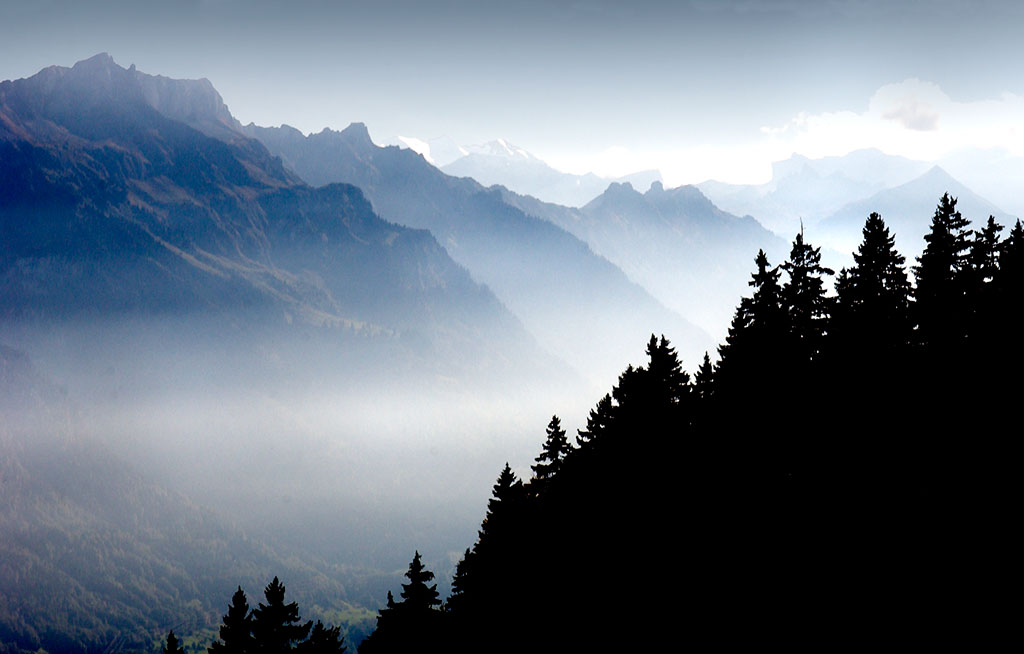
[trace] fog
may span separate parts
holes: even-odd
[[[16,433],[37,434],[58,430],[56,422],[64,423],[77,441],[99,445],[148,478],[215,511],[255,536],[317,554],[334,563],[390,570],[402,568],[415,548],[433,558],[453,560],[474,541],[495,479],[506,461],[524,478],[543,442],[545,425],[557,413],[571,436],[585,423],[587,412],[612,385],[600,390],[571,375],[545,378],[513,372],[484,384],[464,363],[446,376],[424,366],[400,368],[393,363],[403,355],[377,343],[352,343],[333,351],[295,339],[241,338],[237,332],[216,333],[206,321],[177,318],[157,320],[75,319],[46,329],[37,324],[8,324],[4,343],[26,354],[39,375],[58,390],[68,412],[47,412],[36,403],[16,410],[9,392],[5,398],[4,418]],[[273,352],[242,362],[243,352]],[[637,343],[637,364],[644,344]]]

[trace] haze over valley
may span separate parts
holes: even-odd
[[[647,651],[660,648],[683,614],[690,644],[847,646],[885,630],[905,599],[907,633],[949,635],[927,621],[948,609],[972,619],[974,611],[946,598],[985,595],[955,553],[1013,542],[996,536],[1014,477],[998,410],[1017,401],[1015,331],[1020,320],[1024,91],[1017,69],[1021,10],[1010,3],[907,5],[802,2],[476,3],[164,2],[0,3],[0,498],[0,654],[147,652],[209,654],[559,651]],[[943,560],[956,570],[943,589],[928,574]],[[986,601],[983,612],[999,624],[1004,608]]]

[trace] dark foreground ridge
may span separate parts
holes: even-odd
[[[1024,285],[1024,231],[1019,220],[1004,241],[994,220],[972,232],[947,194],[939,201],[911,289],[902,257],[880,215],[869,216],[853,267],[838,272],[835,297],[824,293],[831,271],[821,266],[819,251],[797,235],[788,260],[776,268],[759,252],[751,293],[738,307],[717,367],[706,357],[694,376],[687,374],[667,339],[650,337],[647,366],[627,368],[570,444],[556,416],[529,480],[518,480],[508,465],[500,474],[476,543],[467,550],[455,573],[452,595],[443,607],[411,596],[380,611],[377,628],[359,652],[658,651],[670,645],[722,648],[769,645],[821,649],[888,642],[981,644],[1005,632],[1011,609],[994,591],[1009,570],[1016,440],[1008,412],[1020,386],[1010,380],[1023,359],[1014,339]],[[408,577],[422,578],[416,555]]]

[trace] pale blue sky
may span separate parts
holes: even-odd
[[[705,156],[711,169],[738,159],[737,177],[798,144],[795,134],[801,132],[804,148],[843,149],[853,133],[863,140],[900,139],[885,131],[839,120],[849,137],[832,142],[814,117],[866,115],[880,88],[914,78],[932,85],[891,87],[889,103],[874,112],[890,121],[924,107],[925,125],[937,109],[918,100],[917,91],[964,108],[978,102],[1024,97],[1024,10],[1017,3],[948,0],[934,2],[716,1],[618,3],[601,0],[566,2],[420,2],[385,0],[369,2],[201,0],[0,1],[0,79],[25,77],[50,64],[66,65],[106,50],[122,65],[171,77],[209,77],[239,120],[267,125],[289,123],[307,132],[363,120],[377,140],[400,134],[427,139],[446,134],[465,144],[502,137],[566,168],[631,166],[647,161],[662,168],[680,162],[667,181],[691,181]],[[809,119],[820,127],[818,134],[800,131]]]

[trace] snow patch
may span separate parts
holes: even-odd
[[[430,151],[430,145],[426,142],[420,139],[412,137],[405,137],[400,135],[396,137],[404,146],[423,156],[429,163],[434,164],[434,160],[431,158]]]

